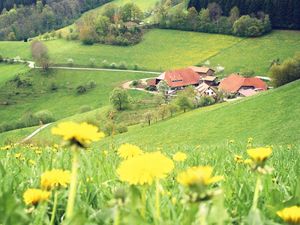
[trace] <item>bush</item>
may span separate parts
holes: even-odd
[[[128,127],[124,124],[119,124],[116,128],[117,133],[124,133],[128,132]]]
[[[74,64],[74,60],[71,58],[70,57],[67,61],[67,62],[69,66],[73,66]]]
[[[285,61],[280,65],[273,65],[271,69],[271,72],[272,82],[275,87],[278,87],[296,80],[300,79],[300,54],[293,58]]]
[[[58,90],[58,85],[55,83],[51,83],[50,87],[50,91],[54,91]]]
[[[28,127],[32,126],[40,124],[39,123],[39,121],[37,117],[34,116],[36,115],[32,114],[34,113],[28,112],[26,113],[22,116],[20,120],[24,125],[24,127]]]
[[[91,58],[89,59],[90,63],[90,66],[93,67],[95,66],[96,59],[95,58]]]
[[[269,31],[269,22],[268,24],[266,17],[265,20],[261,20],[256,18],[251,18],[248,14],[247,16],[243,16],[236,21],[235,22],[233,26],[233,33],[238,36],[247,37],[256,37],[260,36]]]
[[[102,129],[102,130],[105,134],[107,136],[111,136],[114,132],[115,126],[113,122],[111,121],[109,121],[105,123],[103,128]]]
[[[84,113],[92,110],[92,107],[87,105],[84,105],[80,107],[79,112],[80,113]]]
[[[92,89],[96,87],[97,84],[96,83],[94,80],[90,80],[87,84],[88,88]]]
[[[120,69],[126,70],[127,68],[127,66],[125,62],[121,62],[119,66],[119,70]]]
[[[157,91],[157,88],[154,86],[147,86],[145,89],[145,90],[150,91]]]
[[[12,124],[5,122],[4,122],[0,124],[0,132],[4,132],[15,129],[15,126]]]
[[[48,110],[44,110],[40,111],[34,114],[33,117],[37,119],[40,122],[38,123],[42,122],[44,124],[49,123],[55,121],[55,119],[52,113]]]
[[[138,70],[139,69],[139,65],[135,64],[133,67],[133,70]]]
[[[76,89],[77,94],[83,94],[87,92],[87,90],[85,86],[81,85],[79,85]]]
[[[109,68],[110,67],[108,61],[107,60],[103,60],[102,62],[102,66],[105,68]]]
[[[110,66],[110,68],[115,69],[117,67],[116,64],[117,63],[111,63]]]
[[[213,97],[209,96],[202,96],[199,101],[198,106],[200,107],[207,106],[211,105],[215,103],[215,99]]]
[[[133,82],[131,83],[133,87],[135,87],[139,85],[141,83],[137,80],[133,80],[135,81],[131,81]]]

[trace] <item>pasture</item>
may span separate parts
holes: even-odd
[[[283,224],[281,219],[275,213],[296,201],[294,193],[298,190],[299,186],[297,182],[299,175],[299,145],[273,145],[273,153],[266,163],[274,171],[270,174],[260,176],[262,185],[256,200],[258,205],[254,206],[256,181],[259,175],[243,160],[248,158],[246,150],[252,147],[261,147],[255,140],[250,141],[230,143],[217,146],[206,147],[192,144],[187,141],[185,146],[159,149],[152,145],[145,146],[140,142],[140,148],[149,152],[160,150],[169,160],[179,150],[187,155],[187,160],[173,162],[175,168],[165,177],[158,180],[156,184],[130,185],[125,181],[121,181],[117,171],[123,160],[117,154],[118,145],[108,148],[93,147],[79,153],[79,162],[78,181],[75,205],[71,220],[76,221],[80,224],[126,224],[189,225],[202,218],[197,212],[199,207],[212,209],[204,218],[208,225],[217,221],[221,224],[234,223],[238,224],[253,223],[259,219],[264,224]],[[3,216],[0,220],[16,225],[21,224],[49,224],[54,214],[54,224],[60,224],[62,220],[66,220],[64,215],[68,201],[68,190],[61,185],[55,189],[48,189],[51,193],[47,201],[42,202],[34,207],[23,202],[23,195],[27,189],[41,187],[41,177],[44,172],[56,169],[71,170],[72,151],[67,147],[63,147],[55,144],[48,147],[26,146],[13,146],[0,152],[1,173],[0,198],[3,207],[1,212]],[[197,202],[189,199],[189,195],[195,194],[192,189],[182,186],[176,179],[180,173],[190,167],[200,165],[204,166],[211,165],[214,169],[213,175],[222,175],[225,179],[205,187],[205,193],[210,193],[209,199]],[[154,165],[162,165],[157,162],[148,162]],[[67,223],[73,224],[68,216]],[[67,180],[66,187],[70,186]],[[289,175],[285,176],[288,169]],[[60,139],[56,139],[58,145]]]
[[[104,59],[109,64],[114,63],[119,64],[123,62],[127,67],[131,69],[136,65],[141,69],[145,70],[160,71],[178,68],[210,62],[210,66],[215,67],[219,65],[225,68],[221,75],[224,75],[235,72],[245,72],[260,75],[267,75],[272,61],[278,59],[281,61],[289,57],[293,57],[296,53],[300,52],[300,36],[298,31],[274,31],[270,34],[260,38],[250,39],[244,39],[230,36],[170,30],[164,30],[154,29],[147,32],[144,36],[144,40],[140,43],[134,46],[125,47],[104,45],[98,44],[90,46],[86,46],[77,41],[70,41],[59,39],[45,42],[48,46],[51,59],[54,64],[68,64],[68,59],[72,59],[75,65],[90,66],[92,61],[97,66],[102,67]],[[0,54],[7,57],[14,57],[19,56],[23,58],[30,59],[30,47],[29,43],[15,42],[0,42]]]
[[[21,79],[29,82],[32,85],[28,87],[17,87],[15,82],[9,82],[1,85],[0,96],[1,102],[7,101],[12,104],[6,105],[0,105],[0,116],[3,121],[16,121],[22,117],[25,114],[30,112],[35,113],[41,110],[48,110],[53,113],[55,119],[60,119],[71,116],[80,112],[81,107],[86,106],[92,109],[100,108],[109,104],[109,94],[114,88],[119,86],[128,80],[133,80],[143,78],[150,76],[140,73],[129,73],[125,72],[119,73],[118,72],[86,71],[52,70],[47,73],[40,72],[39,70],[31,70],[30,72],[24,73],[20,76]],[[136,99],[143,98],[150,95],[145,93],[136,91],[130,91],[131,96]],[[84,86],[87,90],[84,94],[79,94],[76,89],[80,86]]]

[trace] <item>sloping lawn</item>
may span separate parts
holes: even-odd
[[[64,118],[80,112],[80,108],[83,106],[88,106],[93,109],[108,105],[109,103],[109,95],[112,90],[128,80],[133,80],[147,77],[148,75],[136,73],[99,72],[81,71],[55,70],[47,74],[40,73],[40,70],[34,70],[20,77],[23,81],[25,79],[31,82],[32,86],[28,87],[23,87],[17,88],[15,84],[11,83],[2,85],[0,91],[0,101],[8,101],[12,104],[5,106],[0,104],[0,117],[2,121],[14,121],[20,118],[27,112],[35,113],[41,110],[50,110],[56,119]],[[77,86],[84,86],[87,88],[87,92],[83,94],[77,94]],[[135,96],[148,96],[143,92],[135,92],[137,91],[131,93]],[[97,85],[93,89],[88,88],[91,81]],[[51,90],[53,86],[57,87],[57,90]]]
[[[144,146],[155,147],[166,146],[171,147],[180,146],[215,145],[227,143],[231,140],[245,143],[249,137],[253,137],[256,142],[263,145],[280,144],[290,144],[299,143],[300,139],[299,126],[300,128],[300,97],[299,93],[300,89],[300,80],[286,86],[263,93],[257,96],[251,97],[238,102],[234,102],[205,108],[186,113],[180,116],[153,125],[145,128],[137,127],[133,130],[125,134],[117,136],[112,140],[103,141],[107,144],[113,142],[118,144],[123,143],[135,143]]]

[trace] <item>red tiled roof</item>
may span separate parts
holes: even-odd
[[[150,86],[156,86],[156,79],[151,79],[147,80],[147,85]]]
[[[224,91],[234,93],[238,92],[238,90],[242,87],[252,87],[256,89],[267,90],[267,86],[265,82],[258,78],[254,77],[250,78],[246,78],[241,76],[237,74],[233,74],[228,77],[224,79],[220,82],[219,88]]]
[[[170,71],[165,72],[164,75],[164,79],[170,87],[180,87],[192,85],[199,84],[199,80],[200,78],[199,74],[198,74],[191,69],[189,68],[184,68],[186,69],[181,69]]]

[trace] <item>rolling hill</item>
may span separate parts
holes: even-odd
[[[167,147],[181,146],[212,145],[224,144],[229,142],[229,140],[234,140],[240,142],[246,142],[249,137],[253,137],[256,143],[263,145],[299,143],[300,137],[299,129],[300,125],[300,121],[298,115],[300,115],[300,98],[299,94],[300,88],[300,80],[282,87],[256,96],[239,101],[205,108],[193,111],[182,115],[175,118],[164,121],[145,128],[136,127],[128,133],[116,136],[113,140],[117,143],[134,143],[151,148],[162,146]],[[107,139],[106,143],[111,141]]]
[[[116,87],[128,80],[140,79],[149,76],[142,73],[123,73],[113,72],[91,71],[54,70],[53,70],[46,74],[42,73],[38,70],[33,70],[20,75],[20,79],[30,82],[30,87],[16,86],[16,82],[7,82],[0,84],[0,102],[9,102],[9,105],[0,105],[0,116],[3,121],[15,121],[19,119],[28,112],[37,112],[41,110],[50,110],[56,119],[65,118],[80,112],[80,107],[87,106],[92,109],[99,108],[109,104],[109,93]],[[77,89],[79,86],[83,86],[88,89],[86,93],[78,94]],[[145,97],[147,94],[140,92],[132,92],[133,96],[141,96]],[[92,88],[89,88],[90,85],[96,86]]]
[[[282,61],[288,57],[292,57],[298,52],[300,52],[300,31],[274,31],[270,34],[260,38],[255,38],[243,39],[231,36],[169,30],[164,30],[154,29],[147,32],[144,36],[144,40],[140,43],[134,46],[125,47],[104,45],[99,44],[91,46],[86,46],[77,41],[68,41],[60,39],[45,42],[49,49],[52,62],[56,64],[67,64],[70,58],[74,60],[74,64],[89,66],[91,63],[91,59],[95,59],[95,66],[103,66],[102,62],[105,60],[109,63],[117,63],[124,62],[129,69],[136,65],[141,69],[159,71],[194,65],[210,61],[211,66],[221,66],[225,68],[223,75],[235,72],[253,72],[258,75],[267,75],[268,71],[273,60],[279,59]],[[18,42],[0,42],[0,54],[7,57],[14,57],[19,56],[26,59],[30,59],[30,43]]]
[[[261,145],[286,145],[299,143],[300,138],[298,130],[300,126],[300,121],[298,117],[300,110],[300,80],[281,87],[249,98],[240,100],[235,102],[219,104],[188,112],[167,120],[159,122],[148,127],[134,126],[129,128],[129,132],[105,139],[99,145],[106,148],[112,144],[117,146],[123,143],[133,143],[142,146],[146,149],[154,149],[158,148],[169,149],[193,148],[198,145],[205,146],[226,146],[231,141],[238,143],[246,143],[249,137],[254,138],[256,144]],[[49,144],[54,140],[50,133],[51,127],[55,126],[55,123],[34,137],[32,141],[40,143],[44,141]],[[64,121],[83,121],[83,118],[89,119],[97,116],[97,110],[82,115],[65,118]]]

